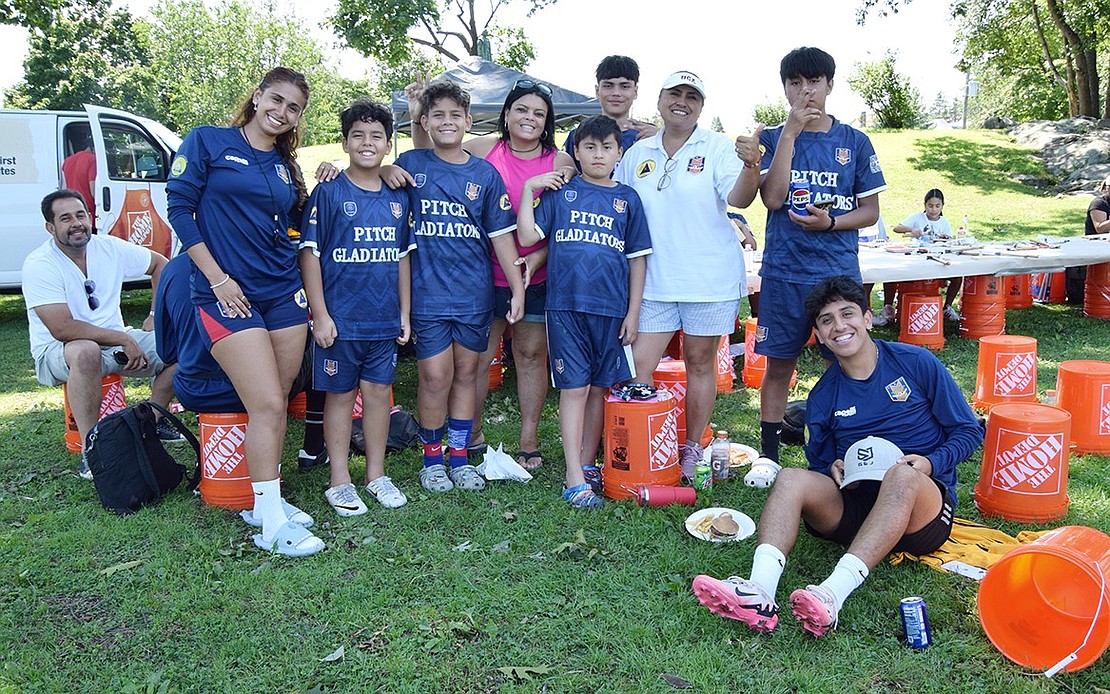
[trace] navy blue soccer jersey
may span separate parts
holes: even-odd
[[[887,187],[873,145],[864,133],[834,119],[828,132],[801,132],[795,142],[790,174],[791,183],[806,189],[814,203],[831,200],[835,203],[831,213],[837,217],[858,207],[858,199],[875,195]],[[761,276],[802,284],[813,283],[830,276],[845,275],[860,280],[858,261],[858,230],[838,228],[830,232],[807,232],[790,220],[788,213],[790,206],[788,201],[781,209],[768,212]],[[759,140],[764,152],[761,175],[769,170],[782,130],[781,125],[764,130]]]
[[[174,161],[167,189],[169,219],[185,249],[203,241],[223,270],[235,279],[250,300],[268,300],[292,295],[301,285],[294,243],[289,239],[287,229],[298,226],[294,220],[297,195],[292,175],[277,149],[262,151],[251,148],[239,128],[201,127],[193,129],[185,138]],[[215,301],[214,295],[202,273],[194,273],[193,297],[196,302]]]
[[[413,232],[416,248],[411,261],[412,275],[412,316],[442,317],[491,313],[493,305],[493,288],[490,239],[515,230],[515,218],[501,176],[491,164],[472,155],[464,164],[453,164],[440,159],[430,148],[403,152],[395,163],[413,176],[416,184],[407,188],[413,217]]]
[[[536,231],[549,241],[547,310],[583,312],[622,319],[628,311],[629,289],[629,259],[650,254],[652,250],[647,222],[639,196],[631,187],[622,184],[606,187],[587,182],[581,177],[576,177],[557,191],[544,191],[535,210]]]
[[[308,204],[306,219],[301,239],[301,248],[311,248],[320,261],[324,297],[328,312],[336,324],[339,339],[360,340],[396,339],[401,330],[398,287],[398,262],[415,247],[411,236],[408,195],[402,190],[391,190],[383,184],[380,191],[374,192],[359,188],[344,173],[333,181],[316,185]]]

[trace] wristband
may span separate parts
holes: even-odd
[[[230,275],[225,272],[225,278],[218,282],[210,285],[210,288],[213,289],[217,288],[227,283],[230,279]]]
[[[155,311],[153,309],[149,311],[149,317],[153,317],[155,315]]]
[[[748,169],[754,169],[758,168],[758,165],[752,164],[750,164],[746,162],[743,163],[743,168]]]
[[[830,214],[830,221],[828,226],[825,231],[831,231],[835,229],[836,223],[836,218]]]

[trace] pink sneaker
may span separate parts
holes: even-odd
[[[818,637],[822,636],[837,625],[838,619],[838,610],[834,595],[826,588],[815,585],[810,585],[805,589],[795,590],[790,596],[790,601],[793,614],[802,624],[803,630]]]
[[[734,576],[722,581],[706,575],[699,575],[693,580],[692,588],[699,601],[713,613],[724,618],[740,621],[756,631],[768,633],[778,625],[778,608],[773,599],[766,594],[760,586],[741,577]]]

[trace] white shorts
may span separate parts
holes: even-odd
[[[114,352],[120,351],[120,346],[101,347],[101,376],[119,372],[127,377],[146,378],[155,376],[165,368],[156,351],[156,340],[154,332],[148,332],[126,326],[123,331],[134,339],[147,356],[148,362],[147,368],[135,371],[124,371],[124,365],[118,364],[113,357]],[[45,386],[56,386],[67,382],[70,370],[64,355],[64,342],[53,341],[35,362],[36,379]]]
[[[684,333],[694,336],[704,336],[711,337],[731,334],[735,328],[735,322],[739,312],[740,299],[711,302],[674,302],[643,299],[639,320],[639,333],[659,333],[670,332],[681,329]]]

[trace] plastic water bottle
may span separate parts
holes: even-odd
[[[719,430],[711,446],[711,451],[710,462],[714,480],[719,481],[727,480],[730,473],[730,459],[731,443],[728,437],[728,432],[723,430]]]
[[[956,237],[961,238],[966,237],[968,233],[969,221],[967,215],[963,215],[960,225],[956,233]]]

